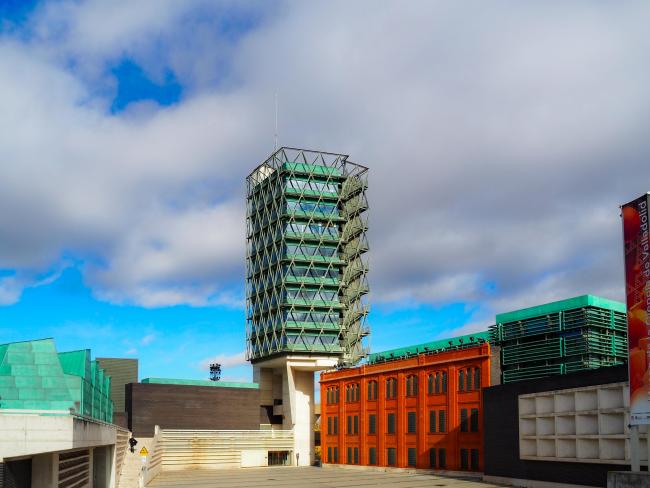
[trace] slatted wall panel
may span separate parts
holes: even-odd
[[[79,450],[59,454],[59,469],[58,488],[81,488],[90,486],[90,454],[88,450]]]

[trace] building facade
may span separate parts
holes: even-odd
[[[111,379],[110,399],[113,401],[113,422],[123,427],[127,427],[125,409],[125,388],[127,384],[138,382],[138,360],[131,358],[95,358],[99,365]]]
[[[490,328],[490,343],[501,348],[502,383],[507,383],[566,374],[608,366],[620,365],[627,362],[627,334],[626,307],[622,303],[591,295],[581,296],[496,315],[496,324]]]
[[[260,409],[260,396],[259,387],[256,383],[217,382],[206,380],[188,380],[153,378],[144,378],[141,383],[131,383],[126,386],[126,408],[129,430],[137,437],[153,437],[156,425],[163,429],[214,430],[260,430],[260,425],[271,423],[264,409]]]
[[[116,487],[129,432],[113,424],[113,404],[110,397],[111,383],[110,378],[95,360],[91,360],[91,352],[87,349],[59,353],[52,338],[0,345],[0,486],[71,487],[77,486]]]
[[[321,373],[321,450],[323,462],[334,464],[352,464],[391,467],[481,471],[483,467],[483,404],[481,392],[484,385],[490,385],[490,345],[486,342],[450,346],[449,351],[430,352],[379,361],[359,367]]]
[[[0,410],[72,411],[77,414],[110,423],[113,418],[113,403],[110,397],[111,379],[99,365],[96,360],[91,360],[91,353],[89,349],[64,352],[57,352],[53,338],[11,343],[0,345]]]
[[[488,415],[498,418],[498,422],[484,422],[486,449],[484,471],[485,481],[518,486],[532,486],[536,483],[565,484],[572,486],[607,486],[608,472],[629,470],[631,458],[629,419],[630,407],[626,398],[629,388],[627,365],[621,365],[576,372],[564,375],[509,383],[483,389],[485,411]],[[640,447],[641,465],[647,465],[648,431],[640,433]]]
[[[364,256],[368,249],[366,236],[367,224],[365,191],[367,187],[367,168],[350,162],[346,155],[287,148],[281,148],[247,177],[247,355],[254,363],[264,359],[284,355],[315,354],[332,357],[347,364],[355,364],[364,354],[362,340],[369,332],[364,326],[368,308],[362,300],[368,292],[367,267]]]
[[[347,155],[282,147],[252,172],[247,179],[247,277],[246,281],[247,311],[247,357],[254,365],[254,381],[259,384],[261,407],[272,409],[273,416],[282,418],[281,429],[293,431],[295,442],[293,455],[296,465],[310,465],[314,458],[314,372],[342,364],[353,365],[367,354],[362,341],[369,331],[365,324],[368,308],[365,302],[368,292],[366,255],[367,249],[367,168],[349,161]]]

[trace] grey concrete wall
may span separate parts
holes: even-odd
[[[650,487],[650,473],[646,472],[630,472],[612,471],[608,473],[607,480],[607,488],[646,488]]]

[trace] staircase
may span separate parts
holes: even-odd
[[[137,438],[138,443],[135,447],[135,452],[132,454],[128,448],[124,456],[121,474],[119,481],[118,488],[139,488],[139,480],[141,471],[144,464],[139,453],[143,446],[151,453],[151,448],[152,438]]]
[[[266,455],[270,451],[291,451],[294,447],[293,431],[278,430],[238,431],[192,430],[169,430],[161,430],[161,436],[156,448],[160,451],[162,471],[232,468],[267,465]]]

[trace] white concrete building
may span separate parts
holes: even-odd
[[[9,410],[0,410],[0,487],[27,486],[34,488],[46,488],[64,486],[71,488],[91,487],[96,488],[115,488],[127,444],[128,432],[118,426],[62,411],[43,411]]]

